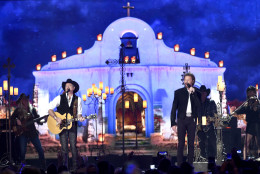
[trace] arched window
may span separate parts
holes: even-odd
[[[121,39],[121,43],[122,47],[120,49],[120,58],[119,60],[121,64],[123,60],[125,64],[139,64],[140,62],[139,52],[137,46],[137,41],[138,37],[136,37],[133,33],[129,32],[127,32],[119,39]]]

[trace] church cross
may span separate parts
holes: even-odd
[[[131,3],[127,2],[127,6],[123,6],[124,9],[127,9],[127,16],[130,17],[130,9],[134,9],[134,6],[130,6],[130,4]]]
[[[11,64],[11,60],[9,57],[7,60],[7,64],[5,64],[4,63],[3,68],[7,68],[8,70],[8,78],[10,78],[11,74],[11,68],[15,68],[15,65],[13,64]],[[9,83],[8,82],[8,84],[9,84]]]

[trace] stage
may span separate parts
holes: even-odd
[[[171,160],[173,165],[174,163],[176,166],[177,158],[176,160],[177,152],[177,143],[174,141],[166,140],[159,142],[156,144],[151,144],[151,138],[138,137],[138,146],[136,149],[136,141],[134,137],[130,137],[128,136],[125,140],[125,155],[123,155],[122,144],[122,137],[115,137],[115,143],[111,145],[106,140],[102,146],[102,142],[98,142],[98,145],[96,142],[86,143],[82,141],[78,140],[77,146],[80,156],[78,159],[78,163],[81,169],[80,170],[85,170],[83,166],[93,163],[96,164],[101,161],[107,161],[115,167],[122,167],[124,163],[130,160],[135,161],[139,166],[142,171],[150,169],[150,165],[154,165],[157,167],[160,159],[157,155],[158,152],[167,151],[168,153],[167,158]],[[58,167],[60,159],[59,160],[60,145],[59,141],[53,139],[48,135],[41,135],[40,138],[44,152],[47,166],[52,163],[56,164]],[[27,145],[26,165],[39,167],[40,166],[37,153],[35,149],[31,143]],[[194,162],[194,171],[207,171],[207,162]],[[184,154],[184,159],[186,159],[187,152],[185,149]],[[20,168],[19,164],[16,164],[16,168]],[[71,152],[70,157],[71,159]]]

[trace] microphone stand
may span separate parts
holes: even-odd
[[[67,140],[65,141],[68,141],[68,143],[66,145],[68,148],[67,149],[66,155],[67,154],[66,156],[67,160],[66,158],[68,170],[69,168],[69,148],[68,144],[69,142],[68,140],[69,138],[68,122],[68,113],[69,109],[66,113],[66,136]],[[68,101],[69,97],[68,94],[70,90],[69,88],[66,92],[66,96],[68,105],[69,107],[69,102],[68,104],[69,100]]]

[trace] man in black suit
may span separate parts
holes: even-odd
[[[179,89],[175,91],[171,114],[171,124],[172,128],[177,125],[178,142],[177,161],[179,167],[183,161],[183,152],[185,144],[185,137],[187,131],[188,143],[188,162],[193,165],[194,151],[194,144],[196,125],[196,121],[199,116],[200,118],[200,94],[198,89],[194,87],[193,86],[195,82],[195,76],[191,73],[186,73],[184,76],[184,81],[185,87]],[[176,110],[177,112],[177,118],[176,117]],[[176,118],[177,122],[176,124]]]

